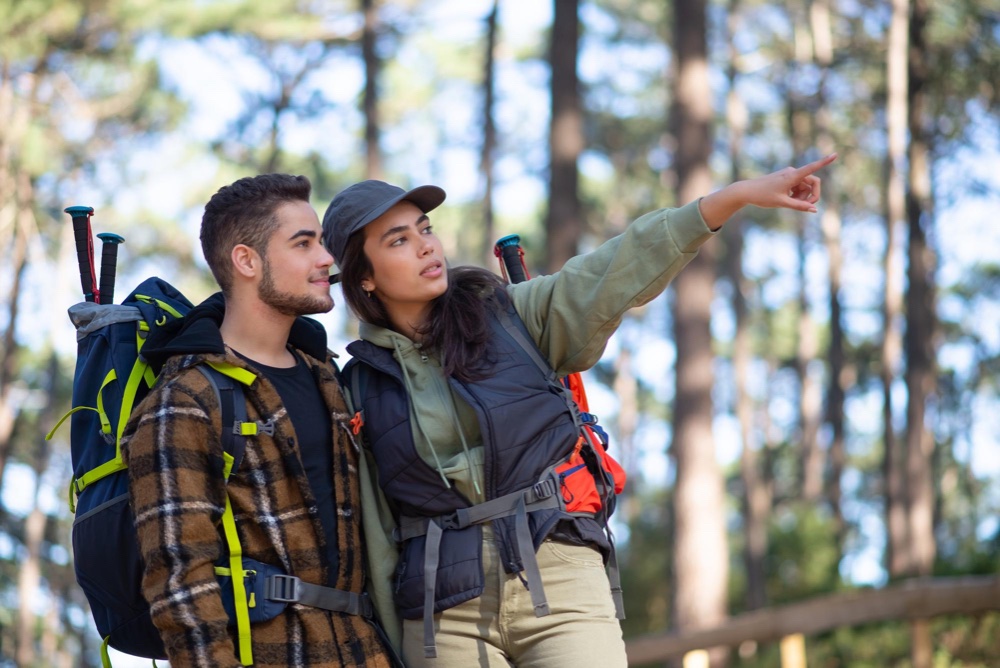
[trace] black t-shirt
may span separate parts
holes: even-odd
[[[336,578],[338,558],[337,541],[337,523],[333,485],[332,427],[330,414],[308,366],[296,353],[296,366],[288,368],[277,368],[264,365],[237,353],[257,369],[275,386],[292,422],[300,454],[311,489],[317,504],[320,521],[325,534],[331,567],[329,573],[330,587]]]

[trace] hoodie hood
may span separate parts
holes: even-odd
[[[364,340],[383,348],[391,350],[395,350],[399,349],[405,351],[418,348],[409,338],[390,329],[360,321],[359,324],[359,337]]]
[[[445,486],[450,487],[454,481],[461,492],[471,499],[482,500],[482,466],[481,447],[477,456],[472,452],[481,442],[480,427],[474,410],[463,400],[456,398],[449,382],[444,376],[438,359],[406,336],[392,330],[361,321],[358,334],[364,341],[390,351],[400,368],[402,382],[409,397],[416,447],[422,457],[436,468]]]
[[[181,355],[215,354],[226,355],[226,348],[219,329],[225,315],[225,300],[222,293],[218,292],[203,301],[182,318],[174,319],[152,331],[142,349],[142,357],[148,361],[156,374],[170,357]],[[328,356],[326,331],[317,320],[299,316],[293,323],[289,336],[289,344],[316,359],[323,360]]]

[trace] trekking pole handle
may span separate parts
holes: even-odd
[[[121,235],[106,232],[96,235],[102,242],[102,249],[99,290],[100,304],[114,304],[114,290],[115,284],[118,246],[125,241]]]
[[[94,212],[93,207],[83,206],[70,206],[63,210],[72,217],[72,219],[82,290],[86,301],[91,302],[97,301],[98,297],[96,282],[96,273],[94,267],[94,249],[91,231],[90,219]]]
[[[503,237],[496,242],[494,252],[501,260],[502,266],[510,283],[520,283],[529,279],[523,260],[523,250],[520,244],[520,237],[516,234],[511,234]]]

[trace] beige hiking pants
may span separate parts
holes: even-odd
[[[620,624],[616,618],[608,580],[600,553],[594,549],[545,540],[536,555],[551,615],[535,617],[529,592],[517,575],[504,573],[493,538],[486,537],[483,547],[485,586],[483,595],[435,615],[437,659],[424,658],[422,620],[403,620],[403,659],[408,668],[578,668],[590,666],[605,668],[625,668],[627,662]]]

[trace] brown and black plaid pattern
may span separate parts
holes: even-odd
[[[145,567],[143,591],[166,646],[171,666],[239,667],[234,631],[224,610],[213,566],[226,553],[220,523],[228,491],[245,557],[278,566],[310,583],[327,584],[328,561],[316,504],[309,487],[290,420],[273,385],[261,376],[246,392],[249,419],[275,423],[274,436],[261,435],[247,439],[245,459],[226,487],[222,477],[221,414],[208,380],[193,366],[206,360],[250,368],[232,353],[224,355],[190,355],[171,358],[162,371],[161,381],[133,413],[122,442],[130,478],[130,496]],[[346,666],[385,667],[392,666],[371,623],[359,617],[291,604],[280,617],[252,626],[252,647],[255,666],[335,667]],[[361,539],[357,455],[348,433],[348,412],[331,364],[299,353],[308,363],[332,416],[339,563],[335,587],[361,593],[365,578]]]

